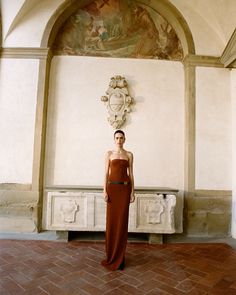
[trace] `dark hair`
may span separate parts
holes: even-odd
[[[119,133],[123,135],[125,138],[125,133],[121,130],[116,130],[114,133],[114,138],[116,134]]]

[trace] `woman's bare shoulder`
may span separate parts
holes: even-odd
[[[110,150],[106,152],[105,156],[106,158],[110,158],[110,157],[112,153],[112,151]]]
[[[127,155],[127,156],[131,161],[133,158],[133,153],[129,151],[126,151]]]

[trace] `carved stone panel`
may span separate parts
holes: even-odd
[[[96,194],[95,198],[94,199],[94,226],[96,230],[105,230],[106,222],[106,204],[104,201],[103,194]]]
[[[47,214],[46,229],[50,230],[66,230],[89,231],[105,231],[106,217],[106,204],[104,201],[102,192],[73,192],[67,191],[63,192],[59,191],[47,192]],[[176,196],[169,194],[141,193],[137,193],[135,203],[130,204],[129,217],[129,232],[158,233],[175,233],[175,220],[174,216],[176,207]],[[178,213],[182,215],[182,211]]]
[[[66,193],[54,192],[48,192],[47,215],[47,229],[54,229],[61,230],[69,228],[73,229],[76,228],[85,228],[88,226],[87,217],[87,200],[86,196],[82,193],[74,193],[70,192]]]
[[[137,199],[137,229],[141,229],[147,232],[168,233],[175,233],[174,211],[176,204],[176,195],[166,195],[160,194],[156,195],[150,194],[140,194]]]

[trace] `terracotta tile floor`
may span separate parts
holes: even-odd
[[[104,243],[90,243],[74,241],[67,243],[61,243],[45,241],[26,241],[0,240],[0,295],[19,295],[23,294],[38,295],[52,294],[85,295],[110,294],[115,295],[132,294],[167,295],[171,294],[182,295],[186,294],[193,295],[217,294],[222,295],[236,294],[236,250],[225,244],[172,244],[156,245],[129,243],[127,247],[126,268],[122,271],[109,272],[100,265],[100,261],[104,258]]]

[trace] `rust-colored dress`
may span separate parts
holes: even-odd
[[[102,261],[102,265],[111,270],[117,270],[124,261],[125,252],[126,248],[128,233],[128,219],[130,199],[131,189],[131,185],[129,175],[127,174],[127,170],[129,166],[129,161],[124,159],[114,159],[110,161],[110,172],[108,180],[107,188],[108,200],[107,205],[106,228],[106,260]],[[126,182],[129,184],[121,184],[118,182]]]

